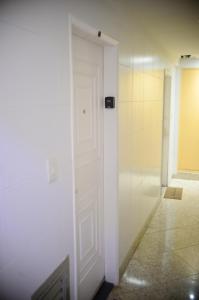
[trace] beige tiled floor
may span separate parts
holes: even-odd
[[[183,180],[174,179],[171,186],[183,187],[183,196],[182,200],[163,199],[144,236],[140,244],[130,262],[122,278],[119,286],[115,287],[108,300],[154,299],[174,300],[189,299],[194,300],[199,298],[199,181]]]

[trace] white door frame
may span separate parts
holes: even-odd
[[[179,111],[180,94],[181,68],[176,66],[172,70],[172,76],[171,93],[171,97],[170,118],[170,124],[169,145],[169,151],[168,172],[168,183],[170,183],[173,175],[177,174],[178,154],[178,150],[179,128]]]
[[[71,111],[71,123],[72,133],[71,131],[72,147],[73,147],[73,84],[72,48],[72,35],[74,32],[78,33],[82,37],[98,43],[102,45],[104,49],[104,96],[114,96],[116,100],[116,109],[104,109],[104,234],[105,268],[105,279],[114,284],[118,284],[119,280],[119,250],[118,205],[118,112],[117,108],[118,88],[118,42],[115,40],[96,29],[78,20],[70,15],[69,18],[69,45],[70,67]],[[77,278],[76,231],[74,230],[75,234],[74,239],[74,261],[75,300],[77,299]],[[74,173],[74,155],[72,159],[73,169],[73,225],[76,230],[75,206],[75,197],[74,182],[75,178]]]
[[[164,70],[164,82],[163,111],[163,121],[162,142],[162,165],[161,186],[165,187],[169,185],[169,173],[168,175],[169,167],[169,154],[170,134],[170,118],[171,112],[170,114],[171,108],[171,73],[169,69]]]

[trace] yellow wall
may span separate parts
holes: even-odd
[[[182,69],[181,83],[180,104],[180,116],[179,139],[179,149],[178,170],[188,170],[199,171],[199,69]]]

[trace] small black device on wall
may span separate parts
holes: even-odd
[[[115,97],[109,96],[107,97],[105,97],[105,108],[111,109],[115,108]]]

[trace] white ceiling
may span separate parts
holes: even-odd
[[[189,54],[199,57],[199,1],[191,0],[131,0],[132,9],[137,16],[142,20],[143,24],[150,34],[154,36],[159,43],[169,54],[173,59],[178,60],[180,55]]]

